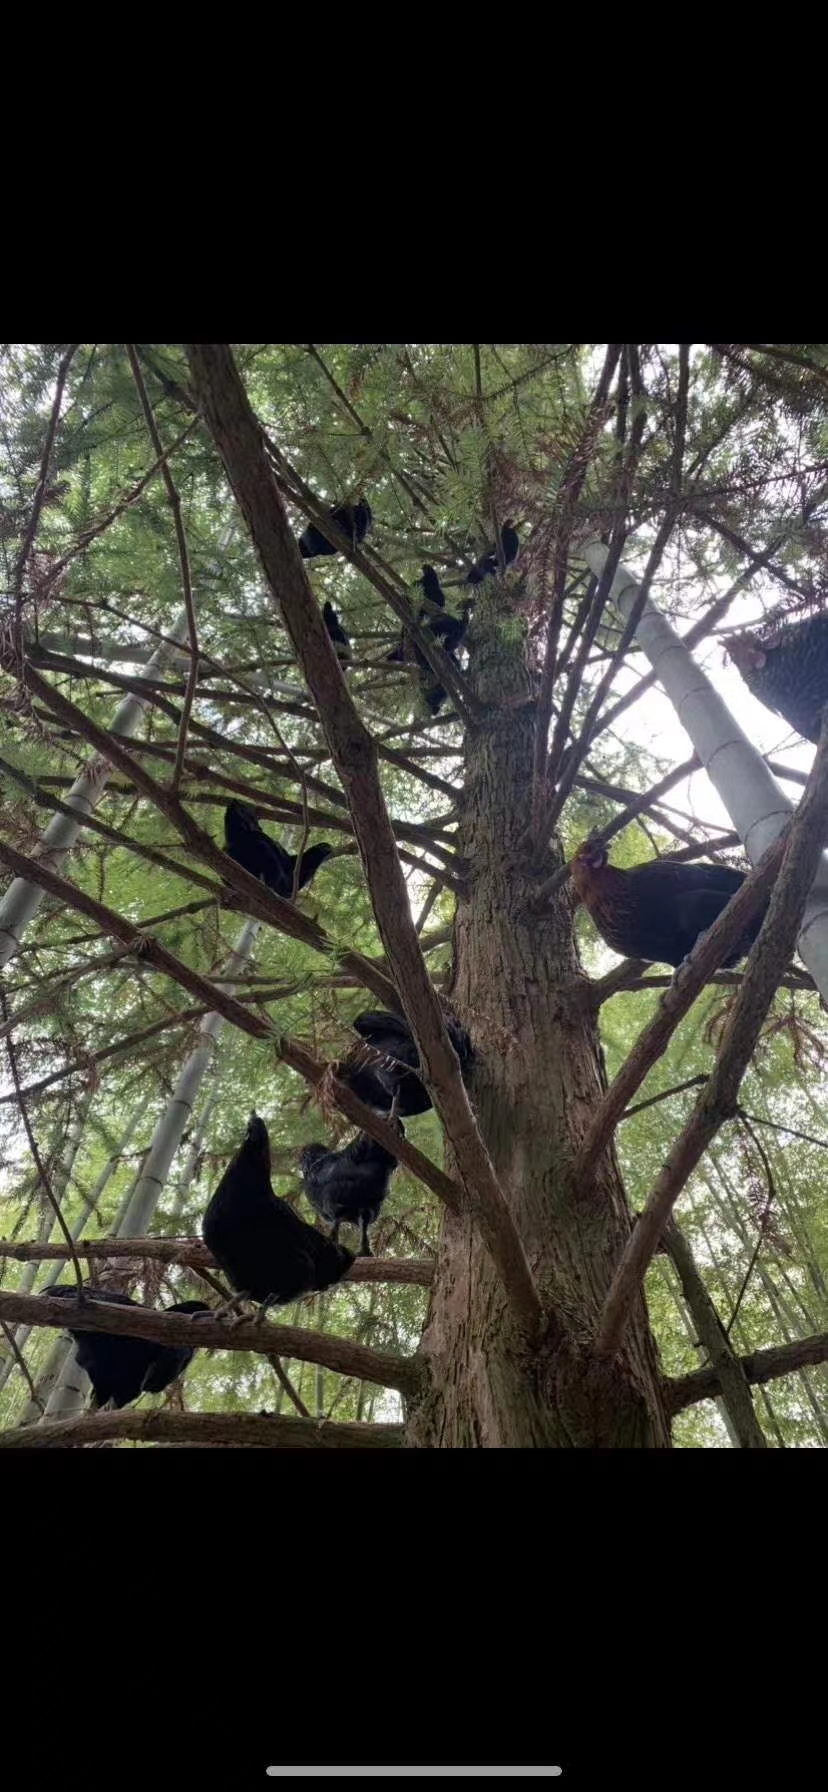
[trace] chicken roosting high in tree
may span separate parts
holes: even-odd
[[[627,869],[609,865],[607,847],[599,840],[586,840],[577,850],[572,865],[572,882],[578,898],[586,908],[603,939],[617,954],[680,967],[700,936],[709,929],[744,882],[746,874],[732,867],[658,859]],[[758,935],[767,907],[766,902],[734,950],[723,961],[725,968],[736,964],[748,951]]]
[[[339,1067],[338,1077],[368,1104],[381,1112],[388,1112],[394,1103],[396,1113],[404,1117],[411,1117],[427,1111],[432,1106],[430,1094],[418,1073],[420,1066],[419,1055],[408,1024],[404,1018],[384,1010],[362,1012],[351,1023],[364,1042],[364,1047],[357,1047]],[[446,1029],[465,1073],[473,1058],[473,1048],[469,1034],[452,1016],[444,1016]]]
[[[781,715],[798,734],[815,743],[819,740],[821,721],[828,698],[828,614],[819,614],[797,622],[783,623],[762,632],[748,631],[729,637],[724,645],[753,695],[770,709]]]
[[[251,806],[235,799],[225,809],[225,849],[228,855],[281,898],[290,899],[293,894],[297,858],[265,834]],[[329,843],[322,842],[303,851],[299,859],[297,890],[304,889],[334,849]]]
[[[359,545],[370,530],[372,523],[372,512],[367,502],[363,498],[355,505],[343,505],[330,509],[330,518],[355,545]],[[304,559],[334,555],[341,550],[329,541],[315,525],[309,523],[299,539],[299,550]]]
[[[313,1209],[332,1226],[331,1240],[336,1244],[341,1223],[359,1224],[361,1228],[360,1255],[371,1256],[367,1230],[375,1221],[388,1192],[390,1178],[397,1166],[397,1158],[366,1134],[362,1133],[341,1151],[329,1150],[323,1143],[314,1142],[303,1149],[300,1160],[302,1177],[306,1195]],[[396,1122],[400,1135],[405,1136],[401,1125]]]

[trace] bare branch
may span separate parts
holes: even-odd
[[[15,613],[15,633],[19,641],[21,629],[23,585],[27,564],[36,536],[48,482],[49,465],[51,460],[59,420],[65,385],[71,363],[80,344],[72,344],[61,360],[57,376],[55,394],[41,460],[39,476],[30,518],[26,528],[12,576],[12,596]]]
[[[553,587],[536,721],[533,812],[533,832],[539,833],[541,819],[546,803],[547,750],[553,691],[556,673],[557,647],[563,610],[569,548],[575,519],[575,508],[587,474],[596,437],[606,417],[610,387],[621,353],[621,344],[610,344],[607,348],[601,375],[589,407],[577,445],[573,450],[562,480],[558,500],[559,517],[556,532],[553,560]]]
[[[42,1449],[79,1447],[114,1440],[125,1440],[196,1447],[251,1447],[301,1449],[370,1448],[397,1447],[403,1442],[403,1426],[391,1424],[343,1423],[264,1414],[234,1413],[175,1413],[165,1409],[140,1411],[130,1410],[95,1414],[0,1432],[0,1448]]]
[[[828,1332],[763,1349],[739,1358],[740,1365],[749,1384],[758,1385],[796,1372],[804,1367],[828,1362]],[[671,1413],[676,1413],[699,1401],[713,1397],[721,1388],[720,1372],[713,1364],[682,1377],[666,1381],[664,1385],[666,1402]]]
[[[742,1448],[767,1448],[767,1442],[755,1413],[743,1365],[730,1344],[728,1335],[696,1265],[688,1241],[672,1218],[664,1231],[664,1246],[678,1274],[684,1296],[702,1344],[718,1377],[724,1403]]]
[[[422,1385],[424,1370],[418,1359],[397,1357],[320,1332],[252,1320],[232,1325],[200,1315],[193,1317],[139,1307],[110,1306],[102,1301],[87,1301],[76,1307],[60,1297],[21,1295],[0,1291],[0,1319],[36,1327],[46,1326],[63,1330],[76,1320],[84,1331],[136,1337],[172,1346],[196,1349],[242,1351],[314,1362],[333,1370],[416,1396]]]
[[[7,1028],[6,1035],[6,1049],[16,1098],[31,1152],[42,1187],[65,1239],[74,1270],[78,1287],[82,1287],[82,1274],[73,1239],[63,1214],[60,1202],[54,1191],[51,1180],[42,1159],[36,1138],[33,1131],[26,1101],[22,1091],[9,1017],[8,1005],[5,990],[0,986],[0,1005]]]
[[[188,547],[181,512],[180,499],[158,431],[154,415],[134,346],[127,343],[127,352],[147,427],[156,456],[161,465],[162,474],[173,516],[181,570],[184,604],[187,618],[190,652],[190,662],[171,786],[172,794],[177,794],[180,784],[187,742],[187,730],[199,674],[199,653],[197,629],[192,590]]]
[[[82,1261],[103,1261],[138,1258],[200,1269],[218,1267],[204,1243],[195,1237],[173,1239],[140,1237],[133,1238],[106,1238],[76,1243],[75,1250]],[[434,1260],[389,1257],[356,1257],[344,1280],[356,1282],[381,1282],[429,1286],[433,1280]],[[41,1262],[66,1260],[69,1255],[68,1247],[57,1242],[28,1242],[0,1239],[0,1259]]]

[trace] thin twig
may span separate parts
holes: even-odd
[[[77,538],[73,547],[49,569],[44,582],[44,589],[48,591],[77,556],[85,551],[94,540],[111,527],[127,509],[134,505],[152,479],[156,476],[169,457],[173,455],[194,432],[197,426],[197,418],[186,427],[140,479],[98,523],[83,531]],[[180,643],[174,642],[169,637],[172,644],[180,647]],[[99,606],[105,610],[108,605],[104,603]]]
[[[47,487],[49,468],[59,421],[64,389],[70,366],[80,344],[72,344],[61,361],[58,370],[55,395],[41,461],[38,483],[35,493],[30,519],[25,531],[12,576],[12,595],[15,613],[15,638],[20,641],[22,628],[23,585],[27,563],[35,540]]]
[[[547,802],[546,788],[547,780],[548,734],[552,710],[552,697],[556,673],[556,658],[566,584],[568,552],[575,520],[575,508],[588,471],[595,438],[605,419],[611,382],[621,354],[621,344],[610,344],[607,348],[601,374],[587,412],[582,430],[562,478],[558,501],[559,513],[553,557],[553,591],[547,630],[543,671],[537,709],[533,780],[533,836],[539,838],[543,813]]]
[[[279,1359],[274,1357],[271,1361],[271,1366],[277,1380],[301,1417],[305,1419],[310,1419],[311,1415],[308,1409],[304,1404],[294,1387],[288,1375]]]
[[[127,344],[126,349],[147,427],[156,456],[161,462],[161,470],[173,516],[181,570],[184,604],[187,618],[190,652],[189,668],[171,785],[172,794],[177,794],[180,785],[186,750],[188,726],[199,675],[199,650],[196,620],[193,599],[188,548],[181,512],[180,498],[162,444],[134,345]]]
[[[77,1281],[79,1299],[83,1298],[83,1277],[73,1238],[65,1220],[60,1203],[54,1192],[50,1178],[43,1162],[31,1124],[25,1099],[22,1092],[16,1055],[11,1029],[6,1034],[6,1049],[18,1106],[41,1184],[65,1238]],[[0,1003],[5,1023],[10,1019],[5,991],[0,985]]]
[[[744,1295],[749,1284],[761,1247],[766,1235],[767,1220],[776,1197],[776,1187],[769,1158],[743,1111],[739,1110],[738,1117],[749,1135],[760,1158],[764,1169],[768,1187],[768,1198],[766,1204],[759,1217],[757,1241],[736,1299],[731,1316],[725,1328],[726,1337],[729,1337],[738,1315]]]
[[[28,1366],[15,1338],[14,1333],[4,1319],[0,1324],[4,1336],[17,1365],[23,1376],[27,1385],[31,1402],[36,1405],[42,1415],[45,1409],[31,1376]]]

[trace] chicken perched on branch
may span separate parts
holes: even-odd
[[[474,585],[482,583],[484,579],[498,574],[498,557],[495,549],[491,548],[477,561],[467,576],[466,584]],[[510,565],[516,557],[519,549],[519,537],[512,521],[505,523],[501,531],[501,544],[505,566]]]
[[[138,1398],[142,1392],[160,1393],[181,1376],[192,1359],[195,1349],[180,1346],[172,1347],[148,1340],[113,1334],[83,1331],[82,1326],[68,1323],[67,1328],[76,1345],[77,1362],[90,1378],[93,1391],[93,1407],[102,1407],[111,1402],[117,1408],[122,1408]],[[135,1307],[141,1305],[124,1294],[86,1284],[83,1299],[93,1302]],[[77,1305],[77,1286],[58,1283],[41,1291],[46,1298],[58,1297],[75,1302],[75,1311],[80,1315],[83,1309]],[[185,1301],[171,1306],[167,1311],[180,1314],[210,1314],[211,1308],[200,1301]]]
[[[587,909],[600,935],[613,950],[624,956],[678,967],[688,956],[700,935],[709,929],[744,882],[746,873],[726,866],[658,859],[627,869],[610,866],[606,847],[601,841],[584,841],[572,861],[572,881],[578,899]],[[734,965],[749,951],[761,928],[767,906],[766,902],[736,947],[723,962],[725,968]]]
[[[242,1300],[246,1297],[259,1303],[259,1318],[263,1317],[268,1306],[284,1304],[306,1293],[323,1290],[341,1280],[354,1262],[352,1253],[325,1238],[319,1231],[305,1223],[286,1202],[276,1197],[272,1187],[269,1137],[266,1125],[254,1112],[249,1119],[245,1140],[225,1172],[206,1209],[202,1226],[202,1239]]]
[[[828,613],[778,627],[764,635],[749,631],[727,638],[726,649],[752,694],[767,707],[781,715],[798,734],[815,743],[819,740],[822,710],[828,701]]]
[[[379,1112],[387,1113],[396,1099],[396,1112],[407,1118],[426,1111],[432,1106],[430,1095],[419,1074],[420,1060],[409,1026],[404,1019],[388,1011],[363,1011],[351,1024],[376,1055],[373,1059],[358,1048],[352,1058],[339,1067],[339,1077],[356,1094]],[[469,1034],[453,1018],[445,1016],[445,1026],[464,1071],[473,1058],[473,1047]]]
[[[284,900],[292,897],[297,856],[288,852],[264,833],[252,808],[242,801],[234,800],[226,807],[224,820],[226,853],[247,871]],[[329,843],[322,842],[305,850],[300,857],[297,889],[301,890],[309,883],[322,863],[330,856],[334,849]]]
[[[466,634],[474,601],[470,597],[461,606],[461,615],[456,617],[445,609],[445,597],[433,566],[424,566],[419,583],[431,607],[423,606],[419,609],[417,620],[441,645],[451,661],[459,667],[457,652]],[[404,627],[397,645],[385,656],[389,663],[416,663],[420,672],[420,688],[427,707],[432,715],[437,714],[446,696],[445,689],[435,676],[419,646],[410,640]]]
[[[331,519],[351,541],[354,546],[360,544],[372,527],[372,512],[366,500],[362,499],[355,505],[343,505],[332,508],[329,512]],[[301,556],[306,559],[326,555],[333,555],[341,551],[339,547],[331,543],[314,524],[309,523],[298,540]]]
[[[330,639],[334,646],[336,653],[341,665],[346,666],[351,660],[351,644],[350,639],[340,622],[337,612],[330,602],[326,601],[323,606],[323,620]]]
[[[445,633],[445,622],[455,624],[456,619],[436,613],[445,611],[445,596],[434,568],[429,565],[423,565],[421,578],[417,582],[429,602],[418,609],[417,622],[428,628],[437,639]],[[385,657],[388,663],[405,663],[415,657],[419,666],[429,672],[428,663],[416,645],[411,642],[403,626],[398,644]]]
[[[361,1229],[360,1256],[372,1256],[367,1230],[376,1219],[388,1192],[390,1178],[397,1166],[397,1158],[365,1133],[361,1133],[342,1151],[330,1150],[322,1143],[312,1143],[303,1149],[300,1160],[303,1183],[308,1200],[319,1216],[332,1225],[331,1241],[337,1243],[340,1223],[360,1224]],[[396,1121],[400,1135],[404,1137],[403,1127]]]

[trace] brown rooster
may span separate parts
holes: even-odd
[[[744,881],[746,873],[727,866],[657,859],[626,869],[610,866],[606,846],[600,841],[587,840],[577,850],[572,865],[572,880],[578,899],[587,909],[602,939],[620,955],[678,967],[691,951],[699,936],[709,929]],[[730,967],[746,954],[757,936],[766,912],[766,903],[734,950],[722,961]]]
[[[796,623],[780,626],[764,635],[747,631],[726,639],[726,649],[752,694],[767,707],[781,715],[799,735],[816,743],[819,738],[822,708],[828,701],[828,614],[819,614]]]

